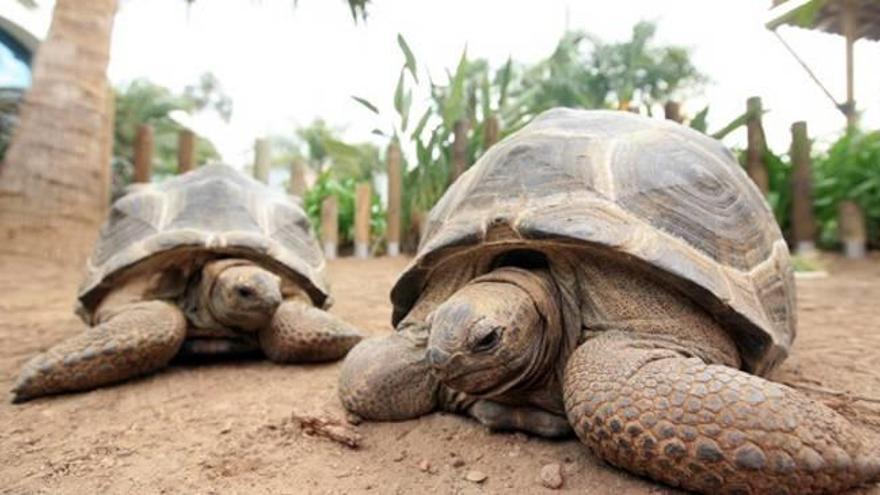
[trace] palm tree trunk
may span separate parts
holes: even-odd
[[[33,85],[25,97],[18,126],[0,171],[0,252],[22,254],[79,266],[93,243],[108,200],[109,181],[108,140],[112,137],[111,94],[106,74],[113,22],[118,0],[57,0],[49,33],[38,52],[33,69]]]

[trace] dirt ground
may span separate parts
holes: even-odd
[[[535,480],[544,464],[561,463],[565,481],[561,491],[594,494],[678,493],[605,466],[576,441],[548,441],[517,434],[496,434],[467,419],[441,413],[402,423],[362,424],[355,428],[363,436],[361,449],[352,450],[326,439],[304,435],[299,425],[290,419],[293,412],[344,417],[334,389],[339,365],[281,366],[258,360],[201,364],[178,364],[154,375],[100,390],[11,405],[6,395],[0,403],[0,493],[232,493],[550,493]],[[868,435],[880,434],[880,268],[880,256],[864,262],[828,261],[829,278],[798,280],[799,334],[791,357],[773,378],[796,385],[862,424]],[[71,309],[79,272],[77,268],[61,271],[25,259],[0,258],[0,389],[9,390],[21,364],[30,356],[82,328]],[[329,274],[336,300],[333,311],[376,335],[390,331],[389,289],[407,259],[385,258],[366,261],[343,259],[330,263]],[[470,471],[481,471],[487,478],[479,484],[465,479]],[[880,485],[852,492],[880,495]]]

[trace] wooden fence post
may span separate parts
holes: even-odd
[[[290,169],[290,177],[288,187],[289,194],[300,198],[304,197],[307,188],[305,178],[305,164],[299,159],[295,159],[291,162]]]
[[[153,128],[148,124],[142,124],[138,126],[134,146],[134,182],[139,183],[148,183],[151,181],[152,169],[153,143]]]
[[[194,132],[188,129],[183,129],[179,132],[178,139],[178,152],[177,156],[178,164],[178,173],[183,174],[192,170],[195,165],[195,136]]]
[[[260,138],[255,141],[254,173],[254,177],[258,180],[268,185],[270,162],[270,143],[268,139]]]
[[[766,165],[764,162],[764,154],[766,146],[761,119],[762,106],[760,97],[752,97],[747,100],[747,110],[748,114],[747,125],[747,158],[746,169],[747,173],[752,179],[764,196],[766,196],[769,190],[769,177]]]
[[[389,145],[387,149],[388,199],[386,235],[387,243],[387,254],[390,256],[398,256],[400,252],[401,232],[402,181],[402,163],[400,147],[395,139]]]
[[[484,152],[492,146],[498,141],[500,133],[500,123],[498,117],[493,114],[488,117],[485,123],[484,134]]]
[[[338,207],[337,198],[331,195],[327,197],[322,201],[321,210],[321,236],[323,244],[324,255],[326,259],[336,259],[338,252]]]
[[[792,232],[796,253],[808,253],[815,250],[815,241],[816,227],[813,213],[812,190],[812,170],[810,154],[810,143],[808,135],[806,122],[796,122],[791,126],[792,140],[790,153],[792,161]]]
[[[104,164],[102,168],[101,183],[101,216],[105,215],[110,207],[113,187],[113,148],[115,132],[115,110],[116,106],[115,97],[112,93],[106,100],[107,108],[104,121],[104,130],[102,133],[102,151],[101,158]],[[107,87],[111,87],[109,83]]]
[[[467,118],[463,118],[456,121],[454,127],[453,158],[452,156],[453,166],[453,174],[450,182],[454,182],[467,168],[467,159],[468,139],[467,134],[470,124]]]
[[[864,258],[866,254],[867,235],[864,214],[859,204],[851,200],[844,200],[838,206],[838,232],[839,238],[843,245],[845,254],[847,258],[856,259]]]
[[[664,112],[666,120],[671,120],[678,123],[682,123],[684,119],[681,113],[681,106],[679,102],[672,101],[668,101],[664,106]]]
[[[356,185],[355,212],[355,257],[360,258],[366,258],[369,256],[370,234],[370,224],[371,194],[372,196],[371,185],[367,182],[363,182]]]

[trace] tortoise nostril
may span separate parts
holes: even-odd
[[[449,354],[435,348],[433,348],[428,350],[427,354],[427,358],[429,363],[431,367],[437,370],[444,368],[449,358]]]
[[[256,292],[252,288],[245,286],[241,286],[236,288],[236,292],[239,296],[243,298],[248,299],[254,296]]]

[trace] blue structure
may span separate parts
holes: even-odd
[[[31,67],[33,54],[36,49],[38,42],[32,35],[19,26],[7,19],[0,17],[0,88],[8,88],[27,89],[31,83]]]

